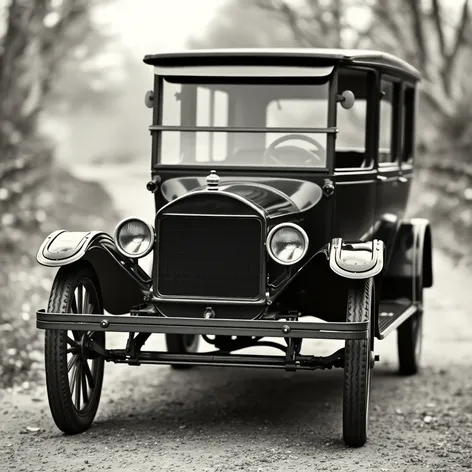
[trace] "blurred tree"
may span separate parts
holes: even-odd
[[[91,19],[93,9],[115,0],[88,1],[89,5],[84,13],[86,17],[71,30],[67,50],[62,57],[53,85],[47,97],[47,108],[49,113],[67,113],[76,112],[84,108],[92,108],[102,110],[108,106],[113,98],[118,94],[120,85],[114,79],[114,75],[122,65],[122,58],[126,53],[116,42],[112,34],[108,32],[104,25],[96,24]]]
[[[469,0],[458,0],[453,4],[443,0],[422,1],[418,0],[304,0],[295,2],[288,0],[254,0],[257,7],[271,15],[284,25],[289,26],[295,39],[300,46],[311,47],[375,48],[398,55],[417,67],[423,73],[423,105],[426,109],[422,115],[429,121],[436,136],[438,127],[444,134],[439,139],[450,143],[460,134],[468,133],[469,129],[458,129],[463,121],[454,119],[459,114],[462,119],[464,96],[472,93],[469,77],[462,65],[465,55],[471,55],[472,36]],[[425,139],[430,140],[431,135]]]
[[[48,115],[71,111],[64,104],[72,103],[73,108],[88,106],[103,107],[103,100],[111,87],[97,86],[97,81],[103,79],[104,70],[91,67],[92,62],[105,48],[108,38],[92,19],[93,8],[107,0],[0,0],[0,265],[0,332],[0,353],[0,384],[4,386],[25,378],[41,358],[41,338],[31,315],[35,306],[45,306],[51,284],[51,271],[34,263],[37,250],[46,233],[62,227],[79,230],[96,227],[110,229],[117,216],[109,196],[100,185],[81,181],[52,163],[53,145],[43,135]],[[94,61],[103,66],[104,60]],[[60,121],[65,121],[63,113]]]
[[[189,41],[189,47],[314,47],[342,47],[341,4],[340,0],[294,2],[275,2],[268,0],[234,0],[227,3],[221,10],[215,21],[211,24],[203,37],[193,38]],[[324,5],[321,10],[317,10],[319,3]]]
[[[87,48],[84,57],[101,48],[103,38],[94,29],[91,17],[91,8],[98,2],[93,0],[11,0],[7,5],[4,1],[4,33],[1,40],[0,63],[0,234],[3,242],[12,237],[22,235],[19,229],[37,225],[44,217],[44,212],[39,210],[44,203],[35,193],[41,183],[49,176],[52,157],[52,146],[39,132],[38,119],[45,106],[52,103],[58,103],[61,91],[56,85],[56,79],[62,71],[61,66],[77,62],[77,48]],[[70,91],[76,92],[77,80],[66,84]],[[92,43],[97,49],[89,48]]]
[[[422,72],[423,80],[417,140],[428,153],[420,156],[418,163],[423,169],[419,174],[412,201],[411,213],[429,218],[438,229],[436,244],[449,252],[452,246],[458,255],[470,255],[470,243],[472,235],[472,131],[472,84],[469,78],[472,73],[472,55],[471,0],[232,0],[221,12],[203,38],[195,38],[189,43],[190,47],[320,47],[371,48],[393,53],[413,64]]]
[[[192,48],[216,47],[220,48],[231,47],[283,47],[298,46],[297,41],[294,39],[289,25],[282,24],[275,18],[269,15],[255,5],[253,0],[234,0],[225,4],[220,10],[214,21],[210,23],[203,36],[190,38],[187,45]]]
[[[468,110],[470,101],[463,98],[472,96],[472,87],[469,80],[469,71],[464,66],[464,57],[472,57],[472,37],[469,0],[458,0],[454,3],[444,0],[283,0],[236,0],[229,3],[209,30],[205,38],[197,38],[190,42],[191,47],[211,46],[216,47],[235,46],[239,47],[278,46],[365,48],[375,48],[396,54],[419,68],[423,74],[424,82],[422,107],[426,108],[420,117],[427,120],[423,144],[431,143],[433,137],[437,135],[444,144],[454,142],[458,138],[466,141],[472,133],[468,124],[472,115]],[[439,127],[442,133],[436,133]]]

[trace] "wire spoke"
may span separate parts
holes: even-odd
[[[83,313],[83,285],[81,284],[79,284],[77,288],[77,299],[78,313]]]
[[[95,386],[95,383],[94,378],[90,369],[90,367],[86,359],[84,359],[83,364],[84,371],[84,375],[85,375],[89,385],[92,390]]]
[[[66,340],[66,350],[67,372],[69,383],[71,399],[77,411],[82,412],[90,402],[97,384],[96,367],[94,359],[89,363],[82,346],[85,339],[95,342],[96,332],[92,331],[69,330],[64,332]],[[93,313],[99,304],[94,289],[87,286],[87,281],[79,282],[72,295],[70,301],[70,312],[77,314],[83,313],[86,314]],[[97,343],[102,346],[102,341]]]
[[[87,289],[84,286],[84,293],[82,305],[82,313],[90,313],[90,308],[89,310],[90,304],[90,295]]]
[[[67,366],[67,370],[69,373],[72,368],[77,362],[79,358],[79,357],[76,353],[75,355],[71,357],[71,358],[68,362]]]
[[[72,313],[78,313],[77,302],[76,303],[75,293],[72,295],[71,308]]]
[[[82,393],[84,406],[88,403],[89,399],[88,398],[88,389],[87,385],[85,369],[81,368],[81,377]],[[83,362],[83,368],[87,362],[85,359]]]
[[[78,363],[75,363],[73,366],[71,374],[70,389],[71,396],[73,396],[76,387],[77,377],[77,373]]]
[[[75,405],[78,411],[79,409],[80,411],[81,392],[82,382],[82,370],[81,363],[78,363],[76,371],[76,380],[75,401]]]
[[[67,337],[67,343],[71,345],[73,349],[79,349],[79,346],[77,342],[68,336]],[[69,353],[69,350],[68,351]]]

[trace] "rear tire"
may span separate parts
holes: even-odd
[[[180,354],[191,353],[195,353],[198,351],[199,341],[199,335],[175,334],[166,334],[166,340],[167,350],[169,353]],[[187,369],[195,367],[191,365],[177,364],[171,364],[171,368],[178,370],[182,370]]]
[[[399,365],[399,373],[406,376],[418,374],[420,368],[422,347],[423,327],[423,287],[422,276],[417,282],[418,288],[414,297],[419,307],[419,312],[409,318],[398,327],[397,332],[397,342]]]
[[[365,280],[353,280],[348,288],[347,303],[347,322],[369,322],[369,339],[357,340],[346,340],[345,346],[344,384],[343,397],[343,439],[347,446],[358,447],[365,445],[367,439],[371,377],[371,358],[372,354],[371,345],[371,320],[373,316],[375,303],[374,292],[374,282],[372,278]]]
[[[97,411],[101,394],[104,371],[104,359],[88,349],[83,343],[93,340],[105,348],[105,332],[45,330],[45,369],[47,390],[50,409],[55,423],[60,430],[67,434],[75,434],[83,432],[90,428]],[[58,313],[103,313],[103,309],[98,282],[93,268],[82,262],[60,267],[55,278],[50,295],[47,312]]]
[[[422,312],[414,315],[401,324],[397,331],[397,341],[399,364],[399,373],[402,375],[414,375],[418,373],[420,369],[420,363],[422,343],[423,319]]]

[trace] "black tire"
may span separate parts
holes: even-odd
[[[371,364],[372,346],[370,322],[373,316],[375,303],[374,292],[374,282],[371,278],[366,280],[352,281],[348,289],[347,300],[347,322],[362,322],[369,321],[369,339],[361,340],[346,340],[345,346],[344,382],[343,397],[343,439],[347,446],[359,447],[364,445],[367,439],[371,377]]]
[[[170,353],[179,354],[190,353],[194,353],[198,351],[199,341],[199,335],[168,334],[165,335],[166,339],[167,351]],[[179,370],[188,369],[194,367],[191,365],[184,365],[172,364],[171,368]]]
[[[45,337],[45,363],[46,383],[50,410],[57,427],[66,434],[75,434],[83,432],[91,426],[97,412],[102,388],[104,371],[104,359],[83,347],[84,341],[93,340],[105,348],[105,332],[46,330]],[[60,268],[55,278],[49,298],[48,311],[59,313],[103,313],[103,309],[98,282],[94,271],[89,265],[79,262]]]
[[[397,342],[399,365],[399,374],[408,376],[417,374],[420,369],[422,347],[423,327],[423,285],[422,276],[417,279],[417,287],[414,297],[419,309],[418,313],[409,318],[398,327],[397,332]]]
[[[404,321],[397,330],[397,341],[399,364],[399,373],[402,375],[414,375],[418,373],[420,369],[420,364],[422,345],[423,317],[422,313],[420,312]]]

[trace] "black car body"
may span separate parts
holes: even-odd
[[[70,306],[66,313],[53,307],[38,313],[38,325],[57,340],[58,333],[79,332],[74,340],[62,342],[84,362],[168,363],[178,367],[197,365],[224,365],[280,368],[290,370],[343,367],[345,374],[344,438],[347,444],[362,445],[366,441],[370,372],[374,364],[374,338],[382,339],[397,329],[400,370],[409,375],[418,371],[423,305],[422,288],[432,286],[432,254],[431,231],[427,220],[404,218],[413,175],[418,71],[394,56],[372,51],[318,50],[273,50],[190,51],[146,56],[144,62],[154,67],[154,88],[146,94],[146,105],[152,108],[152,176],[146,187],[154,194],[156,210],[152,225],[132,217],[119,222],[113,238],[101,232],[78,233],[58,232],[51,234],[38,251],[38,261],[44,265],[63,266],[64,277],[82,294],[87,280],[96,300],[88,309]],[[302,338],[346,339],[345,348],[323,358],[300,354]],[[104,348],[104,331],[130,332],[127,348],[113,352]],[[284,352],[283,356],[234,355],[234,350],[263,344],[273,345]],[[141,349],[150,333],[166,333],[168,352],[146,352]],[[57,424],[65,432],[81,432],[89,423],[65,419],[51,407]],[[85,375],[87,394],[72,410],[81,413],[81,402],[92,411],[93,388]],[[195,352],[198,334],[219,349],[211,353]],[[153,251],[153,262],[150,277],[135,261]],[[286,345],[266,342],[264,337],[282,337]],[[56,380],[49,381],[48,388],[54,393]],[[50,363],[57,362],[51,352]]]

